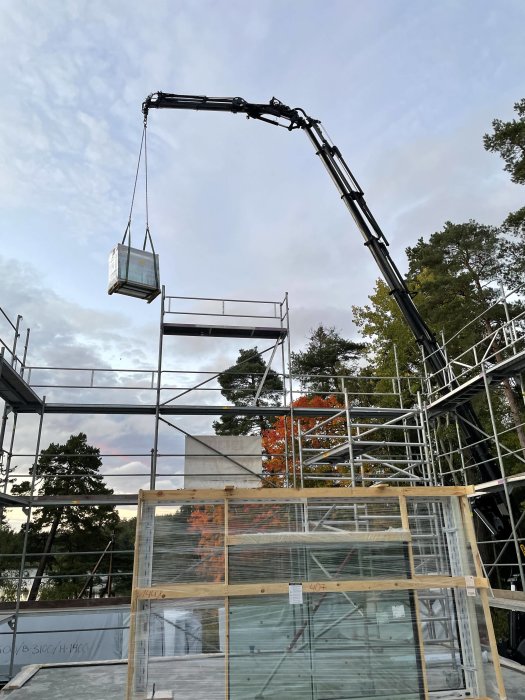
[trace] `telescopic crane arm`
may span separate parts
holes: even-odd
[[[319,121],[309,116],[300,108],[290,108],[274,97],[266,104],[250,103],[239,97],[212,97],[174,94],[157,92],[147,97],[142,106],[145,123],[150,109],[172,109],[240,113],[252,118],[291,130],[302,129],[307,135],[338,190],[343,201],[350,212],[385,280],[418,344],[422,347],[426,362],[442,388],[451,384],[446,374],[446,359],[435,337],[421,316],[413,300],[413,296],[388,251],[388,241],[367,205],[361,188],[337,147],[331,143]],[[474,462],[481,472],[484,482],[499,478],[493,459],[485,446],[485,439],[477,416],[469,403],[460,406],[456,409],[464,435]],[[491,517],[493,529],[501,530]]]
[[[363,191],[344,160],[338,148],[330,143],[319,121],[310,117],[301,109],[290,108],[275,98],[267,104],[259,104],[249,103],[239,97],[230,98],[178,95],[159,92],[149,96],[142,105],[145,118],[151,108],[161,108],[239,113],[243,113],[249,118],[257,119],[292,130],[299,128],[306,132],[317,154],[321,159],[364,238],[365,244],[370,250],[417,341],[422,347],[433,372],[442,375],[445,365],[444,358],[440,357],[438,345],[434,336],[420,315],[412,299],[412,295],[399,271],[389,255],[388,243],[381,229],[366,204]]]

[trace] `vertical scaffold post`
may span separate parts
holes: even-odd
[[[15,661],[16,647],[16,641],[20,608],[22,588],[22,583],[24,575],[27,549],[29,533],[36,482],[38,474],[38,464],[40,453],[40,447],[45,410],[46,398],[44,395],[42,403],[42,408],[40,413],[35,451],[35,457],[32,468],[29,502],[26,512],[26,519],[24,533],[23,546],[17,585],[15,609],[14,614],[12,632],[12,642],[8,674],[9,679],[13,676],[13,669]]]
[[[421,676],[425,700],[429,700],[429,693],[426,668],[425,652],[422,634],[422,624],[419,607],[418,591],[413,590],[414,610],[417,632],[417,639],[419,647],[421,670]],[[408,512],[406,496],[402,495],[398,496],[402,528],[410,533],[410,524]],[[410,573],[412,579],[416,574],[414,562],[414,557],[412,541],[411,538],[406,544],[408,551],[408,557]]]
[[[487,589],[484,588],[479,591],[488,633],[489,643],[498,689],[499,696],[499,700],[507,700],[507,698],[499,658],[497,643],[492,622]],[[483,577],[483,572],[480,555],[477,546],[477,541],[473,522],[471,509],[466,496],[460,497],[460,504],[465,531],[473,554],[475,569],[477,577]]]
[[[150,489],[154,490],[156,486],[157,463],[159,435],[160,413],[161,392],[162,384],[162,364],[164,329],[165,295],[165,288],[163,284],[161,295],[159,341],[157,375],[156,398],[155,417],[154,440],[154,444],[151,463],[150,484]]]
[[[498,436],[497,428],[490,392],[489,384],[484,366],[483,366],[482,371],[493,433],[497,454],[498,462],[501,474],[504,493],[508,511],[508,515],[511,526],[519,573],[520,575],[522,590],[525,590],[525,574],[522,559],[522,555],[519,544],[517,540],[517,532],[507,482],[507,477],[505,471],[501,446]]]
[[[229,661],[230,633],[229,608],[229,598],[227,594],[224,599],[225,612],[224,615],[225,635],[224,648],[224,655],[225,689],[225,700],[229,700],[230,696]],[[229,584],[229,547],[228,543],[229,531],[229,506],[228,495],[229,491],[225,489],[224,508],[224,582],[227,587]]]
[[[293,488],[297,487],[296,462],[296,453],[294,436],[295,436],[294,416],[293,395],[293,383],[291,365],[291,353],[289,327],[289,312],[288,291],[285,294],[285,307],[288,343],[287,342],[288,362],[289,388],[289,394],[290,400],[289,404],[290,414],[291,449],[293,478]]]

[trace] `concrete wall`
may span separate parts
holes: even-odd
[[[260,436],[235,436],[199,435],[194,438],[186,436],[185,444],[184,488],[222,488],[230,485],[240,488],[253,488],[261,485],[261,480],[256,476],[262,474],[262,450]],[[225,456],[231,457],[238,465],[229,460]]]

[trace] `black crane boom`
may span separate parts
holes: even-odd
[[[267,104],[251,103],[239,97],[214,97],[174,94],[157,92],[148,96],[141,106],[146,120],[150,109],[175,109],[238,113],[291,130],[298,129],[305,131],[317,154],[326,168],[364,239],[364,245],[369,249],[418,344],[422,347],[425,361],[440,386],[449,390],[455,388],[458,384],[446,374],[447,361],[434,335],[423,319],[414,302],[412,294],[389,253],[387,239],[371,212],[365,200],[363,191],[337,147],[331,143],[319,120],[312,118],[301,108],[291,108],[274,97]],[[477,416],[469,402],[456,407],[456,411],[462,431],[472,459],[483,481],[495,480],[501,475],[486,444],[486,439]],[[494,532],[508,531],[505,515],[492,503],[484,513],[484,522],[488,520]]]

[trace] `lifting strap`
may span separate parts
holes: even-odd
[[[147,148],[147,115],[145,115],[143,129],[136,170],[132,195],[130,210],[127,224],[122,241],[122,246],[127,242],[128,250],[126,260],[126,273],[125,278],[128,279],[131,244],[131,223],[136,192],[138,179],[143,151],[144,151],[145,200],[145,207],[146,227],[142,250],[146,251],[146,243],[149,241],[153,257],[155,276],[155,282],[157,289],[159,286],[159,273],[156,255],[149,227],[148,177]]]

